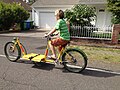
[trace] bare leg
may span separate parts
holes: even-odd
[[[49,46],[52,52],[52,55],[55,59],[56,58],[56,54],[55,47],[50,43],[52,42],[49,42]]]

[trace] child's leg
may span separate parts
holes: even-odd
[[[49,46],[52,52],[52,57],[55,58],[56,58],[56,54],[55,47],[50,43],[52,42],[49,42]]]
[[[64,41],[62,42],[61,43],[61,44],[58,48],[59,53],[62,49],[63,48],[65,48],[68,42],[69,41]]]
[[[59,51],[60,50],[62,49],[60,48],[64,47],[68,42],[68,41],[60,39],[62,38],[57,38],[52,40],[51,41],[49,44],[51,50],[54,58],[55,57],[56,57],[55,47],[54,46],[62,46],[62,47],[60,47]]]

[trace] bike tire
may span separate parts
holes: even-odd
[[[65,68],[66,69],[71,72],[75,72],[76,73],[81,72],[86,68],[87,64],[87,60],[88,60],[86,55],[82,50],[73,48],[69,48],[71,49],[66,49],[62,56],[62,61]]]
[[[13,48],[14,43],[12,42],[7,42],[4,47],[4,51],[5,55],[7,58],[9,60],[13,62],[16,62],[19,58],[20,60],[21,55],[21,51],[19,46],[17,45],[15,45],[14,51]]]

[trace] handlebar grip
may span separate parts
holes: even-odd
[[[51,34],[50,36],[52,37],[53,36],[57,36],[59,34]]]
[[[53,34],[47,35],[47,34],[43,37],[48,38],[50,38],[54,36],[57,36],[59,34]]]

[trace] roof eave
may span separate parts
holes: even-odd
[[[107,2],[80,2],[80,4],[88,4],[86,5],[92,4],[90,5],[94,4],[98,5],[99,4],[107,4]]]
[[[37,7],[37,8],[40,7],[70,7],[74,5],[41,5],[37,6],[30,6],[34,8]]]

